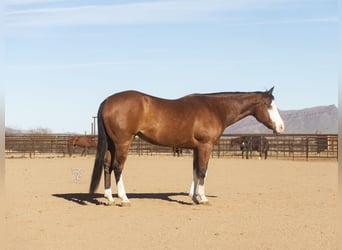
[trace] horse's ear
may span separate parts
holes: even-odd
[[[273,97],[273,95],[274,85],[272,88],[265,92],[265,96],[269,97]]]

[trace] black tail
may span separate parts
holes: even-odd
[[[98,124],[98,140],[96,157],[93,170],[89,193],[94,193],[98,186],[100,181],[104,164],[105,155],[107,148],[107,134],[104,126],[102,112],[105,101],[103,101],[100,106],[98,112],[97,118]]]

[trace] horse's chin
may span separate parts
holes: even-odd
[[[269,126],[269,130],[270,128],[273,132],[273,134],[278,135],[283,133],[284,131],[283,126],[278,126],[275,124],[271,124],[273,125]]]
[[[283,130],[279,131],[275,128],[271,129],[273,130],[273,134],[278,135],[283,133],[284,131]]]

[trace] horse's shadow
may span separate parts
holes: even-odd
[[[184,197],[188,197],[188,193],[182,192],[169,192],[165,193],[126,193],[130,200],[139,199],[146,199],[161,200],[169,202],[176,203],[183,205],[193,205],[189,197],[189,202],[183,201],[182,199],[178,199],[179,196]],[[103,194],[96,193],[94,194],[85,193],[68,193],[64,194],[52,194],[52,196],[76,203],[80,205],[86,205],[90,204],[99,205],[106,205],[106,203],[100,200],[103,199]],[[211,197],[217,197],[215,196],[208,196]]]

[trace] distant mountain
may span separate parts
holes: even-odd
[[[285,133],[338,133],[338,108],[334,105],[330,105],[328,106],[321,106],[299,110],[281,111],[280,110],[280,114],[284,121],[285,125]],[[248,117],[229,127],[225,131],[225,133],[273,133],[271,131],[261,124],[253,117]]]
[[[8,135],[21,135],[21,134],[25,135],[29,134],[36,135],[42,135],[53,134],[49,128],[41,128],[26,130],[16,129],[8,127],[5,127],[5,136]],[[76,134],[78,133],[67,132],[65,133],[62,134]]]
[[[6,135],[13,134],[17,134],[24,133],[22,130],[10,128],[11,127],[5,127],[5,133]]]

